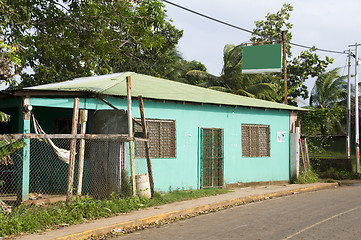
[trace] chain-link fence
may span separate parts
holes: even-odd
[[[17,200],[24,190],[28,191],[30,200],[65,197],[67,190],[68,181],[69,159],[70,139],[61,138],[51,139],[46,138],[42,139],[31,139],[15,141],[7,140],[1,140],[7,142],[4,147],[0,148],[0,191],[0,199],[9,202]],[[121,140],[103,140],[99,139],[95,140],[85,140],[85,147],[83,151],[79,143],[81,140],[77,138],[75,166],[74,169],[73,193],[75,196],[80,189],[82,195],[88,194],[93,197],[98,198],[102,198],[109,197],[112,192],[127,196],[131,195],[131,190],[128,172],[126,169],[125,142]],[[9,155],[6,155],[6,151],[13,151],[8,147],[12,144],[20,142],[25,143]],[[79,169],[79,156],[84,155],[83,168]],[[81,185],[79,185],[78,177],[81,172],[83,176]]]

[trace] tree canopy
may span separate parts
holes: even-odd
[[[164,7],[161,1],[147,0],[108,1],[104,0],[85,1],[75,0],[58,1],[54,0],[47,1],[37,0],[8,0],[0,3],[0,39],[4,39],[5,43],[9,45],[16,44],[20,47],[19,58],[21,62],[21,68],[30,67],[34,73],[21,72],[21,87],[66,80],[81,76],[87,76],[95,74],[104,74],[112,72],[131,71],[148,74],[155,74],[155,64],[169,51],[174,49],[183,32],[175,28],[166,18]]]
[[[18,48],[16,44],[12,46],[9,45],[5,43],[3,39],[0,39],[0,83],[4,82],[8,84],[12,82],[13,77],[18,72],[21,62],[18,56]]]
[[[275,85],[271,81],[267,81],[267,76],[263,75],[246,75],[241,73],[242,65],[242,46],[239,45],[237,46],[229,44],[224,47],[222,75],[221,74],[220,81],[222,86],[226,88],[230,92],[241,95],[251,97],[274,101],[276,101],[278,97],[275,90],[276,90]]]
[[[346,99],[347,95],[347,87],[346,76],[340,76],[338,72],[340,69],[333,69],[333,70],[320,74],[316,80],[311,92],[310,103],[309,112],[303,113],[300,114],[300,118],[303,132],[309,135],[321,134],[323,136],[337,133],[341,133],[345,131],[345,128],[342,124],[341,120],[343,119],[345,111],[343,106],[342,106]]]
[[[262,74],[242,74],[242,50],[243,44],[237,45],[228,44],[224,47],[223,56],[223,65],[221,77],[217,77],[204,73],[198,76],[208,79],[206,83],[200,84],[217,90],[273,101],[284,102],[284,82],[282,73]],[[323,60],[317,55],[314,47],[301,52],[298,56],[292,58],[291,46],[286,43],[288,62],[287,60],[288,88],[289,104],[297,105],[296,98],[308,99],[309,95],[307,87],[304,83],[307,78],[319,76],[321,73],[325,72],[328,65],[334,61],[327,57]],[[292,34],[291,30],[293,26],[289,21],[290,15],[293,8],[290,4],[284,4],[282,8],[276,13],[269,13],[265,16],[265,20],[255,21],[255,29],[253,29],[253,34],[250,39],[251,43],[255,45],[280,43],[282,39],[282,30],[285,30],[287,43],[292,41]]]
[[[296,104],[293,100],[299,97],[306,99],[309,97],[307,87],[304,83],[307,78],[320,76],[319,75],[326,71],[328,65],[333,62],[333,59],[327,57],[323,60],[317,55],[315,47],[309,49],[301,52],[300,55],[292,58],[291,50],[291,46],[287,43],[287,52],[288,58],[287,63],[288,85],[288,95],[291,99],[291,104]],[[265,20],[257,21],[255,22],[256,28],[252,31],[256,34],[251,38],[252,43],[273,42],[279,43],[282,38],[282,30],[286,31],[286,42],[292,42],[292,35],[291,30],[293,26],[289,21],[291,11],[293,11],[293,7],[289,4],[283,4],[283,6],[276,14],[268,13],[265,18]],[[282,78],[280,74],[272,76],[272,81],[279,88],[280,96],[283,96],[284,88],[284,84],[282,84]]]
[[[8,0],[0,2],[0,33],[1,49],[8,63],[7,72],[8,76],[22,68],[30,68],[31,72],[22,70],[20,87],[36,85],[67,80],[82,76],[99,75],[114,72],[130,71],[163,77],[174,80],[213,88],[242,95],[275,101],[283,102],[284,91],[283,74],[246,75],[241,73],[242,57],[242,46],[226,45],[224,49],[224,64],[221,76],[217,77],[207,73],[204,65],[196,61],[185,61],[177,51],[175,47],[182,36],[182,31],[175,28],[166,17],[164,6],[160,0],[137,0],[117,1],[95,0],[91,1],[73,0],[60,1],[56,0],[45,1],[39,0]],[[308,98],[308,92],[304,82],[308,77],[316,77],[323,72],[332,61],[330,58],[322,59],[317,55],[314,48],[303,51],[299,56],[292,57],[291,46],[287,44],[288,62],[288,91],[291,104],[296,104],[293,100],[300,97],[304,99]],[[286,38],[289,43],[292,39],[292,25],[289,21],[290,14],[293,8],[290,4],[285,4],[277,13],[268,13],[263,21],[255,21],[254,33],[249,40],[254,44],[270,44],[281,41],[282,30],[286,28]]]
[[[313,106],[321,108],[326,108],[331,107],[335,104],[341,102],[346,99],[347,95],[347,87],[346,76],[340,76],[338,72],[340,70],[337,68],[332,70],[325,73],[320,74],[315,83],[313,88],[312,88],[310,100],[310,106]]]

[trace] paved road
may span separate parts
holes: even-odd
[[[117,239],[121,240],[128,239],[184,239],[188,240],[195,239],[199,240],[222,239],[294,239],[341,239],[345,240],[350,239],[361,239],[361,185],[353,186],[342,187],[335,189],[293,195],[291,196],[273,199],[237,207],[210,214],[204,215],[162,226],[157,228],[153,228],[124,235],[113,239]]]

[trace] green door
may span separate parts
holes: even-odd
[[[223,187],[223,162],[224,158],[223,149],[223,129],[211,128],[202,128],[201,131],[201,188],[218,187]]]

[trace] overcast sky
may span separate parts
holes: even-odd
[[[249,30],[255,29],[254,21],[263,20],[268,12],[275,13],[282,7],[283,3],[289,3],[295,8],[291,13],[290,21],[293,25],[292,31],[293,37],[292,42],[309,46],[315,46],[319,48],[340,51],[347,50],[349,45],[361,42],[361,0],[293,0],[289,1],[273,0],[168,0],[170,1],[201,13]],[[201,17],[165,3],[168,17],[173,20],[173,24],[179,29],[184,30],[184,34],[178,45],[178,49],[186,60],[196,60],[202,62],[207,68],[209,72],[216,75],[220,75],[222,68],[222,63],[223,47],[227,44],[238,44],[249,41],[250,34],[212,21]],[[346,55],[318,52],[319,55],[333,57],[335,61],[330,68],[334,68],[338,67],[342,68],[339,74],[347,74],[346,61]],[[292,47],[293,56],[299,55],[300,50],[306,50],[298,47]],[[310,89],[313,86],[314,80],[310,79],[306,83]]]

